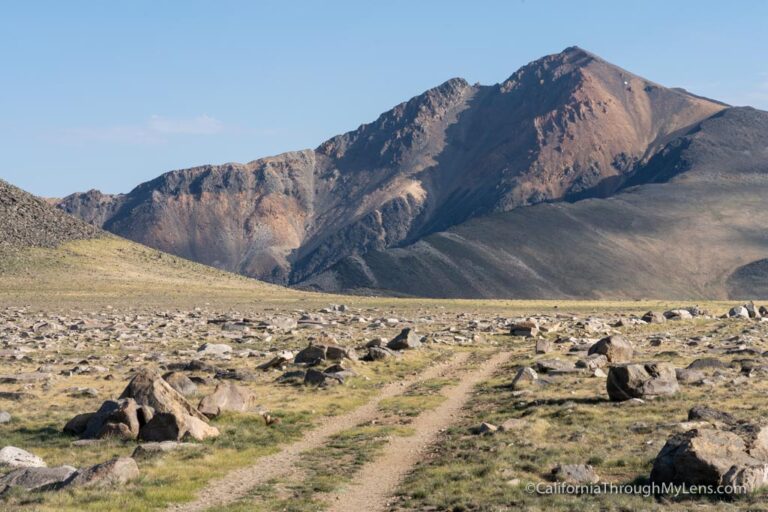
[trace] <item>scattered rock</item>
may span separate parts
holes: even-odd
[[[679,389],[674,368],[669,363],[659,363],[631,364],[614,365],[610,367],[607,380],[607,392],[612,401],[624,401],[633,398],[647,399],[676,393]]]
[[[387,348],[394,350],[400,350],[415,349],[421,346],[421,339],[412,328],[404,328],[398,335],[387,343]]]
[[[588,355],[597,354],[605,355],[608,361],[612,363],[622,363],[631,361],[634,351],[632,344],[620,335],[614,335],[603,338],[590,347],[588,351]]]
[[[225,411],[236,412],[244,412],[250,410],[256,406],[256,397],[254,393],[247,389],[232,383],[220,383],[212,394],[205,397],[201,400],[197,409],[209,418],[215,418]]]
[[[171,387],[185,397],[193,396],[197,391],[197,385],[186,375],[180,372],[177,372],[169,372],[163,375],[163,378]]]
[[[202,356],[217,357],[223,357],[227,356],[232,353],[232,347],[226,344],[205,343],[198,348],[198,354]]]
[[[327,386],[335,384],[343,384],[345,378],[335,373],[326,373],[314,369],[310,369],[305,373],[304,384],[314,386]]]
[[[536,354],[545,354],[551,351],[552,347],[552,343],[548,340],[544,338],[536,340],[535,351]]]
[[[550,374],[565,373],[571,373],[579,371],[573,362],[556,359],[544,359],[536,362],[535,367],[538,372]]]
[[[511,325],[510,330],[510,334],[514,336],[533,337],[537,336],[539,332],[539,326],[537,322],[532,320],[527,320],[525,321],[517,322]]]
[[[78,487],[108,487],[125,484],[139,477],[139,469],[135,460],[130,457],[119,457],[103,463],[102,463],[77,471],[61,484],[61,488]]]
[[[725,412],[719,411],[703,405],[696,405],[689,410],[688,415],[688,421],[697,421],[701,420],[722,423],[728,425],[732,425],[736,423],[736,419],[731,415]]]
[[[312,365],[317,364],[322,361],[326,360],[327,349],[327,345],[317,345],[310,343],[306,348],[302,350],[295,356],[294,363],[299,364],[305,364]]]
[[[655,459],[650,477],[651,481],[658,484],[668,483],[694,485],[746,485],[748,493],[765,485],[768,474],[768,465],[761,461],[747,454],[745,442],[735,433],[713,429],[701,429],[697,428],[673,436],[668,440]]]
[[[528,387],[534,384],[538,379],[538,375],[536,371],[532,368],[528,367],[524,367],[519,369],[512,382],[512,388],[516,390],[523,389]]]
[[[645,322],[651,324],[665,323],[667,319],[663,313],[658,312],[649,311],[643,315],[641,319]]]
[[[498,426],[485,422],[484,422],[479,425],[470,429],[473,434],[478,435],[487,435],[492,434],[499,430]]]
[[[569,464],[567,465],[559,465],[552,469],[551,474],[553,480],[563,482],[574,484],[593,484],[599,482],[599,477],[596,473],[591,465],[583,464]]]
[[[52,489],[61,484],[68,479],[77,471],[76,468],[69,466],[62,466],[53,468],[41,467],[21,468],[11,472],[0,478],[0,494],[14,487],[19,487],[28,491],[38,491]]]
[[[0,449],[0,467],[20,468],[37,467],[45,467],[46,465],[43,459],[17,447],[9,446]]]

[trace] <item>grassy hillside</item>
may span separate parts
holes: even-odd
[[[68,242],[56,248],[35,247],[5,251],[0,259],[0,303],[11,305],[29,304],[81,303],[118,304],[125,302],[151,304],[175,304],[180,306],[201,301],[249,302],[262,298],[273,300],[294,300],[307,295],[222,271],[163,253],[117,237],[108,235],[98,238]]]

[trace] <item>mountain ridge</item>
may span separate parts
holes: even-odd
[[[409,244],[481,216],[542,203],[611,196],[623,187],[671,138],[728,106],[678,90],[668,89],[615,66],[576,46],[563,51],[531,62],[497,84],[483,87],[455,77],[381,114],[376,120],[321,143],[316,149],[290,152],[241,164],[210,165],[168,172],[124,195],[106,196],[94,191],[70,195],[58,204],[62,209],[129,239],[193,260],[281,284],[297,284],[311,279],[345,259]]]

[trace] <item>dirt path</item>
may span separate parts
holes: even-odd
[[[296,471],[296,465],[302,452],[322,446],[331,436],[377,417],[379,401],[393,397],[403,393],[409,386],[422,381],[443,376],[466,361],[469,356],[469,352],[461,352],[456,354],[448,361],[436,364],[422,371],[418,376],[386,384],[372,400],[352,411],[343,415],[325,418],[313,429],[307,432],[303,438],[285,447],[275,454],[258,458],[253,465],[230,472],[224,477],[211,482],[199,492],[195,500],[188,503],[170,505],[167,510],[178,512],[197,512],[231,503],[246,496],[250,490],[262,483],[276,477],[289,475]]]
[[[404,437],[395,437],[387,446],[382,456],[365,466],[346,488],[327,497],[328,510],[332,512],[372,512],[385,510],[398,485],[410,469],[423,457],[425,449],[435,441],[440,431],[453,423],[470,397],[473,389],[476,385],[486,380],[511,356],[507,353],[500,353],[485,362],[480,367],[463,378],[459,384],[445,391],[447,398],[438,408],[426,412],[417,417],[410,426],[416,430],[415,435]]]

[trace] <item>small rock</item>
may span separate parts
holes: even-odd
[[[471,432],[476,435],[488,435],[494,433],[500,429],[497,426],[486,422],[484,422],[479,425],[475,427],[471,428]]]
[[[529,367],[524,367],[519,369],[517,373],[512,382],[512,388],[517,390],[531,386],[534,382],[538,380],[538,375],[535,370]]]

